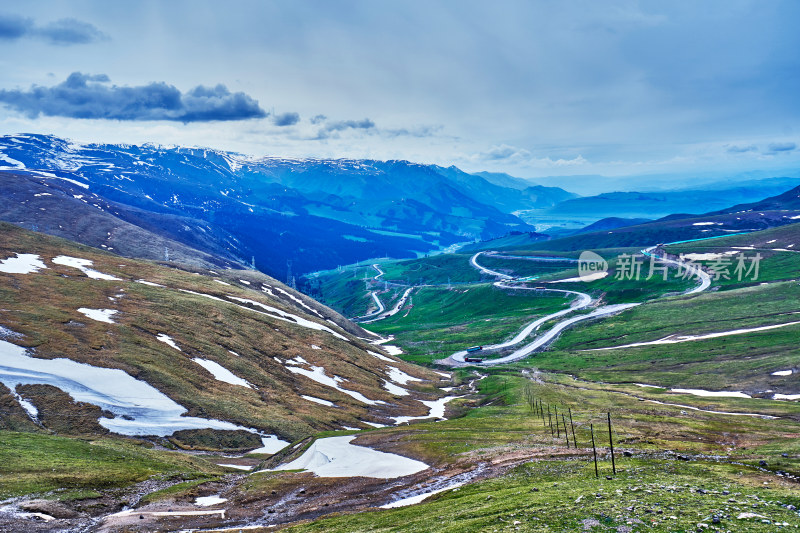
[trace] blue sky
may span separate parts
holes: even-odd
[[[800,31],[800,3],[789,1],[568,2],[554,1],[241,1],[99,2],[80,1],[7,3],[0,10],[0,134],[25,132],[52,133],[80,141],[139,142],[208,146],[258,155],[405,159],[530,177],[591,174],[614,176],[796,169],[800,158]]]

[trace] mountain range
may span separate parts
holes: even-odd
[[[456,169],[398,161],[256,158],[217,150],[146,145],[79,144],[47,135],[17,135],[0,137],[0,167],[3,189],[16,194],[1,201],[0,212],[2,219],[89,244],[127,253],[135,240],[143,249],[129,255],[162,260],[170,251],[186,255],[181,245],[233,262],[249,265],[282,278],[288,277],[287,268],[299,274],[375,257],[416,257],[457,243],[500,236],[510,231],[531,231],[535,229],[511,213],[521,209],[542,209],[575,196],[561,189],[531,185],[524,188],[505,187]],[[106,231],[98,236],[61,223],[62,215],[73,212],[77,200],[104,213]],[[49,190],[48,207],[39,204]],[[64,210],[55,206],[64,201]]]

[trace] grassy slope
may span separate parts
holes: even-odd
[[[741,280],[735,273],[737,256],[730,257],[730,264],[721,266],[719,275],[715,281],[724,290],[767,282],[795,279],[800,275],[800,224],[792,224],[758,232],[715,239],[678,244],[667,247],[668,252],[675,254],[702,253],[721,253],[734,250],[738,247],[753,248],[738,250],[746,259],[745,265],[749,267],[751,258],[756,254],[760,256],[758,277],[743,275]],[[704,260],[697,262],[713,269],[715,260]],[[726,278],[723,273],[726,269],[730,277]]]
[[[775,521],[800,525],[797,514],[784,509],[787,503],[798,505],[796,487],[750,467],[764,457],[770,470],[798,471],[800,407],[796,402],[729,398],[702,398],[612,382],[641,382],[710,389],[758,387],[791,392],[790,377],[770,377],[769,372],[795,366],[799,326],[759,333],[679,344],[597,352],[578,352],[582,349],[659,339],[670,334],[696,334],[795,321],[797,317],[800,287],[787,282],[652,301],[614,317],[565,332],[551,350],[505,369],[487,370],[494,375],[480,382],[484,392],[496,398],[491,404],[469,412],[462,418],[436,424],[416,424],[412,433],[390,428],[374,434],[393,432],[410,451],[441,460],[473,460],[528,452],[539,457],[505,476],[448,492],[417,506],[322,520],[289,529],[293,531],[481,531],[503,530],[542,531],[574,531],[584,529],[585,519],[602,526],[661,531],[696,531],[700,522],[710,523],[713,516],[721,517],[723,527],[734,531],[776,531]],[[545,402],[573,409],[579,442],[587,443],[589,422],[602,426],[605,410],[613,413],[618,446],[650,453],[665,449],[724,456],[721,462],[681,462],[660,460],[658,455],[645,459],[618,458],[621,473],[611,481],[602,479],[611,470],[607,460],[601,465],[601,481],[596,481],[585,450],[578,450],[576,459],[564,460],[563,440],[553,439],[524,404],[520,378],[504,375],[535,366],[606,382],[596,384],[558,375],[538,375],[534,395]],[[639,398],[722,411],[763,413],[781,417],[771,422],[755,417],[714,414],[643,401]],[[791,265],[776,265],[772,278],[781,280],[796,274]],[[605,288],[611,300],[620,299],[619,286],[607,278]],[[740,512],[755,512],[767,518],[736,519]],[[606,436],[599,431],[598,440],[605,456]]]
[[[538,375],[536,382],[500,373],[481,381],[481,390],[492,398],[492,405],[471,411],[462,418],[439,423],[413,425],[414,431],[387,429],[369,433],[374,440],[387,433],[418,456],[469,464],[515,460],[524,463],[502,476],[443,493],[420,505],[323,519],[289,528],[293,531],[576,531],[583,530],[584,520],[597,521],[601,526],[630,528],[622,531],[695,531],[699,522],[710,522],[713,516],[721,516],[724,524],[737,531],[775,531],[774,521],[800,525],[797,515],[783,506],[800,502],[793,485],[748,466],[765,457],[771,470],[797,471],[799,447],[793,436],[800,425],[791,419],[768,424],[757,418],[723,416],[646,403],[619,393],[558,376]],[[524,387],[530,386],[532,396],[560,409],[571,407],[579,446],[566,448],[563,437],[554,437],[524,401]],[[613,413],[618,475],[609,480],[603,477],[611,474],[604,412]],[[720,461],[679,461],[659,453],[666,448],[681,453],[708,453],[721,455]],[[588,424],[594,424],[600,457],[600,479],[595,479],[589,444]],[[736,518],[743,510],[768,516],[770,525],[757,520]],[[621,457],[620,448],[632,451],[635,457]],[[786,403],[770,402],[782,410]],[[793,458],[780,457],[787,450]]]
[[[480,281],[481,277],[480,273],[469,265],[469,255],[459,254],[444,254],[435,256],[406,261],[400,261],[383,264],[381,268],[387,273],[381,278],[390,281],[395,281],[411,285],[433,284],[459,283]]]
[[[580,351],[590,349],[657,340],[672,335],[694,335],[800,321],[798,301],[800,290],[796,283],[786,282],[721,292],[674,298],[648,303],[602,321],[564,332],[550,351],[539,353],[527,362],[545,368],[575,373],[596,380],[654,383],[673,387],[762,391],[770,389],[785,393],[799,393],[796,378],[769,376],[771,372],[797,366],[796,340],[800,329],[800,324],[774,330],[681,343],[594,351]]]
[[[470,286],[444,287],[424,287],[416,290],[412,297],[413,306],[408,313],[402,312],[381,321],[365,325],[368,329],[383,334],[394,334],[397,342],[406,352],[404,358],[417,362],[427,362],[444,357],[467,346],[501,341],[511,336],[536,317],[555,312],[569,305],[571,298],[549,295],[537,295],[529,291],[512,291],[499,289],[488,283]]]
[[[411,409],[416,415],[420,405],[410,397],[394,398],[381,385],[386,365],[365,352],[371,347],[358,340],[342,340],[326,332],[308,329],[229,303],[175,290],[184,289],[224,298],[226,294],[260,301],[298,315],[302,313],[247,287],[217,284],[212,276],[200,275],[116,256],[5,225],[0,233],[0,255],[3,259],[17,253],[39,253],[49,268],[33,274],[2,274],[5,281],[0,286],[0,298],[4,303],[0,318],[2,325],[25,336],[16,342],[34,349],[38,358],[64,357],[94,365],[118,368],[153,385],[190,410],[189,415],[222,419],[277,434],[289,440],[345,425],[360,425],[358,419],[369,415],[368,406],[340,392],[289,372],[280,361],[298,356],[348,380],[347,388],[391,404],[390,410]],[[119,276],[123,281],[91,280],[76,269],[53,264],[49,260],[60,253],[93,260],[95,270]],[[212,359],[254,385],[255,389],[220,382],[191,359],[195,357]],[[80,307],[117,309],[116,325],[92,321],[76,311]],[[333,409],[299,398],[301,393],[333,401],[340,407]],[[407,372],[439,381],[436,375],[403,363],[396,365]],[[160,332],[171,336],[183,351],[178,351],[155,338]],[[148,286],[132,281],[143,278],[167,287]]]
[[[26,494],[54,491],[59,499],[67,498],[76,493],[119,487],[157,476],[161,479],[190,479],[201,476],[206,477],[222,474],[223,469],[201,458],[173,452],[158,451],[149,448],[149,444],[126,439],[108,438],[85,440],[40,434],[0,431],[0,499]]]
[[[314,279],[314,283],[318,283],[320,292],[319,299],[327,305],[337,310],[347,317],[356,317],[366,314],[369,308],[374,305],[368,294],[367,285],[377,273],[373,267],[354,267],[342,272],[328,271],[321,273]]]

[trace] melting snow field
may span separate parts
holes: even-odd
[[[401,499],[382,506],[380,508],[387,509],[408,506],[420,503],[429,497],[436,494],[465,485],[466,482],[457,482],[450,485],[416,495]]]
[[[721,397],[744,398],[751,398],[751,396],[745,393],[736,391],[709,391],[698,389],[670,389],[670,392],[676,393],[687,394],[704,397]]]
[[[461,398],[461,396],[449,396],[433,401],[421,401],[424,405],[428,407],[429,411],[428,415],[422,416],[406,416],[392,417],[396,425],[408,422],[414,420],[422,420],[431,418],[444,419],[444,415],[447,403],[454,399]]]
[[[405,396],[409,394],[407,390],[389,381],[384,380],[383,385],[386,390],[392,394],[396,396]]]
[[[711,261],[716,260],[722,258],[726,256],[735,255],[742,252],[735,250],[725,252],[719,253],[695,253],[683,254],[681,257],[684,259],[691,261]]]
[[[367,350],[367,353],[381,360],[388,362],[394,363],[395,361],[383,355],[376,352]]]
[[[148,286],[159,287],[164,287],[164,285],[148,281],[143,279],[136,280],[137,283],[143,284]]]
[[[351,444],[356,436],[342,436],[319,439],[316,440],[303,455],[291,462],[274,469],[277,470],[293,470],[300,469],[310,471],[321,477],[365,477],[389,479],[415,474],[428,468],[425,463],[395,454],[382,452],[365,447]]]
[[[0,272],[16,274],[25,274],[34,273],[41,269],[47,269],[46,265],[41,260],[39,255],[33,254],[16,254],[16,257],[11,257],[6,259],[0,260]]]
[[[374,405],[383,404],[384,402],[372,400],[369,399],[359,392],[345,389],[338,384],[346,380],[336,375],[332,377],[327,376],[323,367],[315,366],[311,366],[311,370],[290,366],[286,368],[293,373],[300,374],[321,384],[333,388],[350,396],[359,401],[369,405]]]
[[[237,376],[221,365],[211,360],[199,358],[193,358],[192,360],[204,368],[213,375],[216,380],[232,384],[252,388],[252,386],[245,380]]]
[[[331,407],[335,407],[334,403],[327,400],[321,399],[316,397],[305,395],[301,395],[301,397],[309,401],[317,403],[323,405]]]
[[[260,448],[249,451],[250,454],[274,454],[281,450],[290,444],[289,442],[279,439],[273,435],[265,436],[267,437],[262,436],[262,447]]]
[[[196,497],[194,504],[198,506],[205,507],[211,506],[223,503],[227,501],[227,498],[223,498],[218,495],[212,495],[214,496]]]
[[[389,355],[396,356],[402,355],[403,353],[402,349],[396,346],[392,345],[383,345],[383,347]]]
[[[163,333],[157,335],[156,339],[166,344],[179,351],[182,351],[171,337]]]
[[[12,390],[19,384],[46,384],[54,386],[69,394],[75,401],[91,403],[114,414],[115,418],[100,418],[99,423],[113,432],[125,435],[148,435],[167,436],[178,430],[207,428],[225,430],[253,430],[231,423],[217,420],[182,416],[187,410],[147,383],[137,380],[122,370],[96,367],[66,359],[40,359],[28,356],[25,349],[9,342],[0,340],[0,381]]]
[[[119,311],[112,309],[98,309],[82,308],[78,308],[77,311],[83,314],[89,318],[93,320],[108,323],[115,323],[111,317]]]
[[[793,370],[784,370],[780,371],[776,371],[771,373],[771,375],[776,376],[788,376],[793,374]]]
[[[423,381],[422,379],[411,376],[402,371],[395,367],[387,366],[389,373],[389,379],[394,382],[403,385],[407,385],[411,381]]]
[[[800,394],[789,394],[791,395],[783,394],[774,394],[773,399],[780,400],[800,400]]]
[[[230,468],[238,470],[248,471],[253,470],[254,466],[243,465],[233,464],[223,464],[219,463],[218,466],[223,467]]]
[[[263,309],[270,316],[284,321],[291,322],[306,328],[322,331],[326,331],[336,337],[349,342],[349,339],[327,327],[317,323],[292,314],[271,306],[269,306],[253,300],[231,296],[230,299],[243,303],[249,304]]]
[[[89,260],[67,256],[57,256],[51,261],[55,264],[76,268],[85,274],[88,278],[103,280],[115,280],[120,281],[121,279],[114,276],[97,271],[90,268],[93,264],[93,261]]]

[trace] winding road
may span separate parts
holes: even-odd
[[[408,287],[405,291],[396,304],[387,312],[380,311],[380,316],[366,320],[360,320],[359,323],[366,324],[374,322],[395,315],[404,307],[409,296],[415,287]],[[383,306],[374,291],[372,292],[373,297],[382,308]],[[371,313],[370,316],[374,316],[375,313]]]
[[[683,262],[676,260],[670,259],[664,256],[660,256],[653,251],[656,250],[657,246],[652,246],[642,250],[641,253],[646,256],[656,258],[663,262],[686,270],[688,274],[696,276],[701,282],[698,286],[686,292],[685,294],[693,294],[705,291],[711,286],[711,279],[710,275],[697,265]]]
[[[484,346],[480,353],[489,353],[511,347],[520,343],[543,324],[549,321],[588,307],[592,304],[592,298],[588,294],[572,291],[553,289],[522,287],[508,284],[514,277],[486,268],[478,263],[478,258],[485,252],[479,252],[470,257],[470,264],[481,272],[498,278],[494,285],[500,288],[520,290],[535,290],[541,292],[556,292],[577,295],[576,299],[569,308],[540,318],[527,325],[513,338],[503,343]],[[484,366],[492,366],[522,359],[552,342],[561,332],[579,322],[608,317],[641,304],[639,303],[630,303],[626,304],[615,304],[599,307],[587,314],[573,316],[560,321],[544,333],[536,337],[533,341],[503,357],[473,364]],[[700,284],[685,294],[694,294],[707,290],[712,282],[710,276],[698,266],[656,254],[657,245],[642,250],[642,254],[656,258],[665,263],[683,269],[700,280]],[[463,350],[437,362],[449,366],[461,366],[466,364],[467,351]]]

